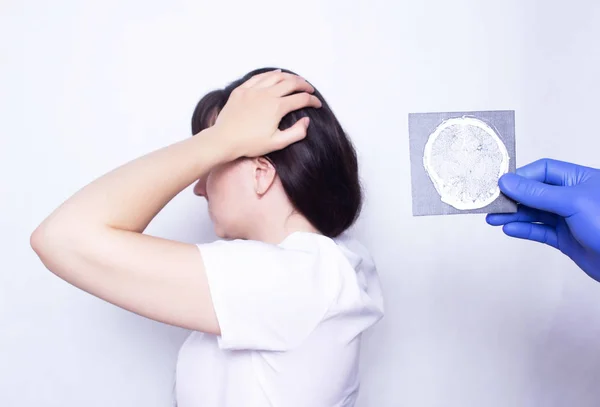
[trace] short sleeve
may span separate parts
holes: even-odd
[[[328,270],[317,250],[291,249],[255,241],[233,240],[198,245],[204,264],[214,308],[221,330],[218,343],[221,349],[285,351],[295,347],[313,331],[323,319],[332,305],[339,290],[339,279],[336,275],[335,268]]]

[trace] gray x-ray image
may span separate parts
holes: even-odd
[[[501,193],[498,187],[498,179],[505,173],[515,171],[515,126],[514,111],[479,111],[469,112],[409,113],[409,130],[412,192],[412,210],[414,216],[459,214],[460,213],[511,213],[517,210],[516,203]]]

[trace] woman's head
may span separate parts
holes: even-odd
[[[359,179],[357,159],[354,147],[322,95],[315,89],[314,95],[322,101],[322,108],[305,108],[291,112],[282,118],[278,128],[285,131],[303,117],[310,117],[310,124],[305,138],[285,148],[257,158],[243,158],[215,168],[205,177],[199,180],[194,189],[196,194],[206,197],[217,234],[222,237],[256,239],[260,234],[259,230],[282,226],[292,216],[299,216],[304,219],[317,231],[329,237],[336,237],[351,226],[359,215],[362,204],[362,193]],[[203,97],[196,106],[192,119],[192,133],[196,134],[212,125],[234,89],[253,76],[277,68],[263,68],[251,72],[222,89],[214,90]],[[293,73],[287,69],[282,72]]]

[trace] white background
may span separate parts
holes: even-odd
[[[598,96],[600,92],[600,3],[593,1],[375,1],[240,1],[1,1],[0,6],[0,159],[2,197],[0,201],[0,405],[4,407],[167,406],[171,402],[176,353],[187,332],[140,318],[79,291],[47,272],[29,247],[29,234],[49,212],[84,184],[128,160],[189,136],[190,115],[199,97],[257,67],[276,65],[297,71],[320,89],[357,145],[368,200],[355,234],[370,248],[378,264],[387,302],[387,316],[366,338],[362,360],[363,382],[359,406],[595,406],[600,405],[600,287],[555,250],[535,243],[512,240],[485,224],[483,215],[412,218],[411,211],[407,116],[408,112],[501,109],[516,110],[517,166],[547,156],[599,167]],[[154,220],[148,232],[193,243],[214,239],[203,202],[186,189]]]

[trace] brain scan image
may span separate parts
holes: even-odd
[[[498,178],[509,171],[509,155],[507,149],[498,135],[491,127],[481,120],[470,117],[450,118],[442,123],[429,135],[423,154],[423,165],[442,201],[458,210],[471,210],[485,207],[497,199],[500,194],[498,183]]]

